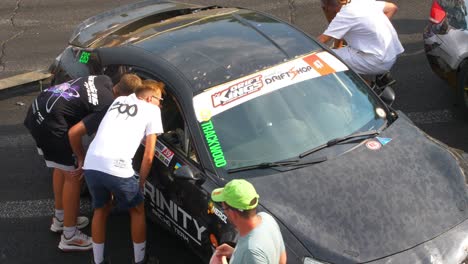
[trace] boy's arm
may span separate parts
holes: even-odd
[[[328,42],[333,39],[332,37],[324,34],[321,34],[318,38],[319,42],[324,43],[324,44]]]
[[[156,134],[150,134],[146,136],[145,143],[145,148],[143,157],[139,173],[140,177],[140,188],[143,188],[147,177],[150,171],[153,159],[154,158],[155,146],[157,138]]]
[[[384,8],[383,11],[386,16],[387,16],[389,20],[393,17],[398,10],[398,6],[396,4],[389,2],[385,2]]]
[[[75,174],[81,173],[81,169],[83,165],[85,156],[85,152],[82,143],[82,138],[87,132],[86,127],[83,121],[79,122],[69,129],[68,134],[70,145],[72,149],[72,150],[76,157],[78,162],[78,167],[76,171],[75,170]]]

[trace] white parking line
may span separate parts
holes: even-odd
[[[54,199],[45,199],[41,200],[15,201],[8,201],[0,203],[0,219],[21,218],[27,218],[38,217],[51,216],[53,213],[54,203]],[[82,212],[91,212],[91,205],[89,200],[82,200],[80,207]]]

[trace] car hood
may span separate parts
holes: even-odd
[[[371,261],[409,249],[441,234],[468,218],[468,195],[463,172],[458,162],[466,162],[455,158],[446,146],[428,136],[405,118],[399,118],[379,136],[392,139],[378,150],[369,150],[364,142],[352,150],[335,158],[319,164],[266,176],[254,176],[249,179],[257,188],[262,206],[271,213],[297,237],[315,258],[333,263],[350,263]]]

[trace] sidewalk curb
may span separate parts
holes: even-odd
[[[53,75],[47,70],[37,70],[39,71],[34,71],[25,73],[2,79],[0,79],[0,91],[8,89],[25,84],[38,81],[42,81],[43,80],[51,77]]]

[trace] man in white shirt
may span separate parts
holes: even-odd
[[[160,110],[159,106],[164,92],[164,84],[146,79],[141,87],[137,88],[134,94],[118,97],[111,105],[100,125],[94,139],[89,148],[84,161],[84,175],[93,200],[94,215],[92,221],[92,232],[94,263],[104,263],[104,249],[106,221],[111,208],[111,196],[113,195],[119,208],[129,210],[131,221],[131,234],[134,246],[134,253],[135,263],[146,263],[148,259],[145,255],[146,241],[146,227],[142,189],[150,171],[153,158],[157,134],[163,133]],[[143,138],[145,138],[145,149],[139,173],[140,177],[139,183],[134,176],[134,171],[132,165],[132,160]]]
[[[337,55],[341,58],[359,74],[370,75],[382,74],[388,72],[396,61],[397,56],[404,51],[397,34],[390,21],[383,11],[384,10],[380,1],[368,0],[355,0],[351,1],[339,0],[340,7],[339,11],[323,34],[318,37],[319,42],[326,43],[333,39],[344,39],[347,43],[346,47],[334,50]]]
[[[321,6],[328,23],[330,23],[339,11],[341,7],[340,2],[336,0],[321,0]],[[390,2],[382,1],[378,1],[372,0],[370,1],[375,1],[378,6],[379,4],[379,7],[390,20],[395,14],[398,10],[398,6],[395,4]]]

